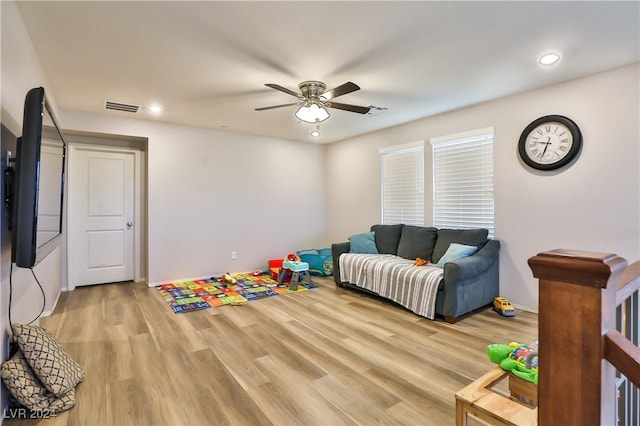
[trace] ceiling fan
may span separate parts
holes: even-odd
[[[370,107],[366,107],[348,104],[334,102],[330,101],[334,98],[359,90],[359,86],[352,82],[348,82],[341,85],[330,90],[326,90],[326,85],[318,81],[305,81],[299,84],[300,94],[277,84],[264,84],[266,86],[298,98],[297,102],[254,109],[257,111],[261,111],[290,106],[299,105],[295,114],[300,120],[311,123],[315,123],[323,121],[330,117],[327,108],[336,109],[363,114],[367,114],[370,110]]]

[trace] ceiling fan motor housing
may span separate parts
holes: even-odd
[[[299,84],[299,88],[301,92],[303,97],[308,98],[319,99],[320,95],[326,91],[326,86],[324,83],[317,81],[306,81]]]

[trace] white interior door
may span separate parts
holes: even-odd
[[[73,288],[77,286],[133,280],[134,276],[134,181],[134,152],[129,152],[71,145],[68,189],[69,267],[69,287]]]

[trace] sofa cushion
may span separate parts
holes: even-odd
[[[486,242],[488,235],[488,229],[482,229],[457,230],[451,229],[440,229],[438,232],[438,236],[433,251],[432,262],[437,263],[447,250],[451,243],[455,243],[480,247]]]
[[[353,253],[374,254],[378,254],[375,242],[375,232],[369,232],[367,233],[362,233],[353,235],[349,238],[350,246],[350,251]]]
[[[371,231],[375,232],[375,243],[379,254],[390,254],[397,255],[398,245],[401,237],[401,233],[404,226],[403,224],[385,225],[378,224],[371,227]]]
[[[455,243],[451,243],[449,247],[443,256],[439,260],[436,265],[443,268],[446,263],[455,261],[455,260],[470,256],[477,252],[479,250],[477,246],[465,245]]]
[[[423,259],[431,260],[434,247],[438,234],[437,228],[405,225],[402,231],[401,237],[398,246],[397,255],[406,259],[415,259],[419,257]]]

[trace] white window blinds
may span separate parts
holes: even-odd
[[[380,149],[381,167],[381,224],[393,224],[424,225],[424,141]]]
[[[494,173],[493,158],[493,142],[494,128],[489,128],[460,134],[431,139],[433,158],[433,222],[435,227],[440,228],[466,229],[473,228],[485,228],[489,230],[489,236],[494,237],[494,216],[493,177]]]

